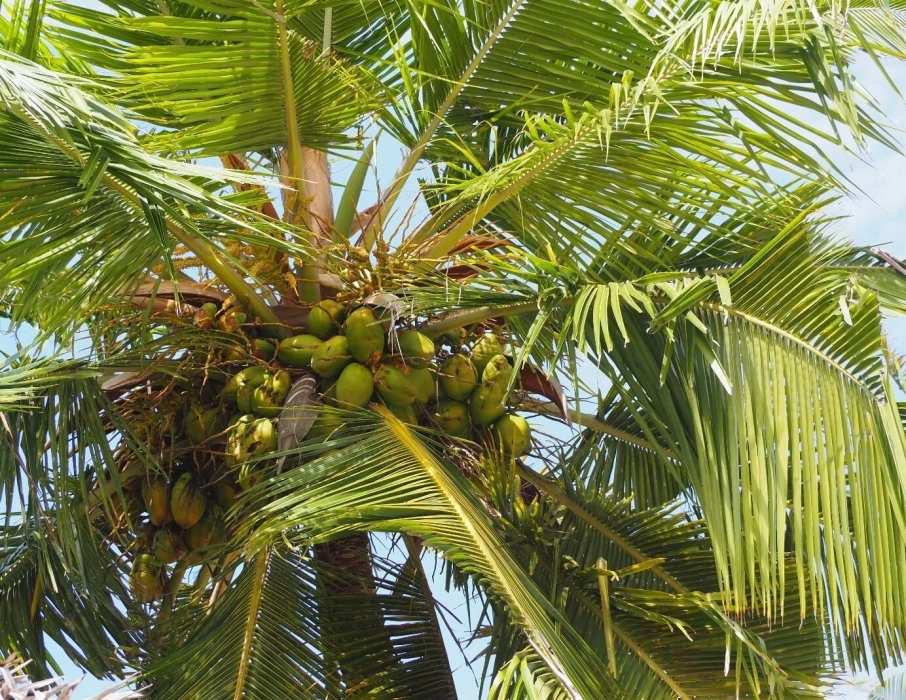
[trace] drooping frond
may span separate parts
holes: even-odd
[[[483,506],[473,494],[462,474],[392,415],[382,413],[383,424],[371,424],[366,435],[344,436],[341,448],[262,483],[247,496],[252,516],[237,532],[251,536],[252,542],[267,542],[290,532],[298,543],[335,539],[350,531],[364,529],[405,532],[423,538],[425,545],[437,550],[479,581],[488,594],[507,606],[511,620],[554,673],[562,685],[583,696],[628,697],[584,641],[512,557]]]

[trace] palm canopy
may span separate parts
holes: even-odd
[[[817,697],[836,672],[901,660],[906,626],[906,438],[893,387],[901,371],[881,329],[882,314],[906,309],[906,279],[897,261],[837,240],[826,207],[846,185],[823,148],[872,140],[894,145],[849,68],[855,52],[906,57],[906,7],[902,3],[745,0],[612,3],[589,0],[391,1],[107,0],[99,6],[16,0],[0,16],[0,280],[2,312],[14,327],[34,326],[38,340],[8,357],[0,377],[0,486],[7,505],[0,562],[0,647],[53,667],[47,637],[92,674],[122,677],[139,670],[164,698],[449,697],[455,693],[422,550],[440,554],[450,587],[481,599],[489,698]],[[173,475],[174,463],[203,453],[173,436],[191,402],[211,399],[248,348],[236,326],[211,330],[203,303],[244,310],[244,332],[277,340],[294,332],[321,297],[389,309],[392,321],[438,340],[459,329],[498,329],[511,343],[510,410],[579,428],[536,436],[530,458],[516,459],[487,443],[453,442],[433,424],[414,426],[380,405],[340,413],[345,429],[324,440],[301,439],[329,409],[302,397],[282,410],[278,451],[234,464],[244,488],[224,513],[219,536],[167,571],[167,589],[145,605],[130,593],[125,575],[146,531],[133,485]],[[359,207],[379,133],[408,149],[374,206]],[[333,204],[329,166],[341,158],[356,163]],[[416,221],[404,196],[414,175],[427,215]],[[393,533],[405,548],[372,549],[365,533]]]

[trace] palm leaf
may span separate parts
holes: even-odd
[[[603,692],[612,698],[624,695],[587,645],[538,590],[523,569],[513,561],[487,513],[474,496],[463,476],[392,415],[382,414],[383,424],[371,424],[366,435],[343,436],[341,449],[265,482],[249,493],[250,512],[255,514],[238,532],[250,535],[253,542],[265,542],[298,530],[294,536],[300,543],[334,539],[348,532],[366,529],[404,532],[421,537],[428,547],[436,548],[472,576],[477,577],[489,594],[506,603],[513,621],[571,694],[593,697]]]

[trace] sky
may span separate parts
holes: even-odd
[[[854,193],[835,204],[835,211],[847,218],[838,224],[838,233],[862,245],[880,246],[901,259],[906,258],[906,156],[879,148],[874,148],[857,156],[838,150],[828,154],[850,179]],[[868,59],[860,59],[857,68],[857,75],[861,83],[876,100],[900,143],[906,148],[906,100],[898,96]],[[465,664],[460,654],[453,650],[451,659],[461,700],[477,700],[476,678],[481,673],[481,660],[472,671]],[[850,700],[864,700],[877,682],[867,677],[862,676],[837,683],[828,697]],[[391,178],[401,155],[399,147],[387,140],[377,152],[377,175],[385,185]],[[906,353],[906,319],[891,319],[886,324],[891,346],[898,354]],[[441,586],[435,586],[440,602],[465,621],[467,615],[464,603],[444,594]],[[906,61],[886,65],[894,84],[906,87]],[[83,684],[77,698],[83,698],[100,690],[105,685],[89,677]],[[0,351],[7,352],[15,348],[11,337],[0,334]],[[335,177],[342,182],[351,167],[347,164],[337,164],[334,170]],[[67,677],[70,681],[83,674],[70,664],[63,667]],[[454,624],[454,632],[461,637],[465,626]],[[361,203],[370,203],[367,190]],[[411,201],[412,197],[403,196],[400,201]]]

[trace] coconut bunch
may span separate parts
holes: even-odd
[[[206,549],[225,543],[230,535],[224,516],[239,493],[260,481],[262,457],[277,450],[279,420],[292,385],[304,375],[317,381],[317,393],[310,401],[321,406],[303,440],[322,441],[342,430],[349,411],[380,403],[405,423],[425,426],[450,439],[482,443],[509,458],[520,457],[531,448],[531,431],[527,421],[512,410],[507,404],[513,371],[502,336],[485,328],[460,329],[435,340],[402,322],[395,324],[386,309],[328,299],[310,308],[303,332],[274,343],[242,310],[230,305],[205,304],[196,315],[194,324],[203,329],[216,327],[235,336],[238,342],[209,351],[205,361],[189,362],[188,367],[203,367],[196,385],[189,381],[151,396],[157,406],[165,394],[169,413],[156,419],[172,429],[152,439],[162,455],[175,455],[169,473],[139,473],[124,485],[132,528],[128,551],[132,558],[131,587],[136,599],[144,603],[156,602],[186,567],[202,561]],[[140,412],[136,423],[147,422]]]
[[[415,328],[392,328],[388,315],[364,305],[350,309],[331,299],[312,308],[307,325],[308,332],[282,340],[277,349],[279,362],[296,369],[309,370],[318,376],[324,404],[347,410],[381,402],[403,422],[431,427],[450,437],[491,443],[506,455],[518,457],[528,451],[531,443],[531,432],[527,420],[507,409],[508,390],[513,369],[498,334],[480,329],[458,331],[445,335],[439,344]],[[321,410],[308,434],[309,439],[322,438],[342,429],[342,412]]]

